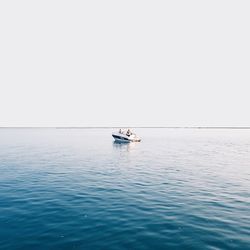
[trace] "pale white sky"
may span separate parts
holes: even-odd
[[[41,1],[0,1],[0,126],[250,126],[250,1],[200,1],[145,1],[61,1]]]

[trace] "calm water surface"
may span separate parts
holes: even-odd
[[[137,134],[143,138],[142,143],[120,144],[113,143],[110,129],[0,129],[0,249],[108,249],[229,249],[250,249],[250,130],[180,129],[136,129]]]

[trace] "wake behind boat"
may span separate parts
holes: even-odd
[[[112,133],[112,135],[115,140],[115,141],[119,142],[123,142],[127,143],[132,142],[140,142],[141,140],[136,134],[131,132],[129,128],[127,131],[124,131],[120,129],[119,132],[116,132]]]

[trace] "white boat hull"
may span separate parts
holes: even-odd
[[[112,135],[115,141],[124,143],[135,142],[140,142],[141,140],[140,138],[133,134],[129,136],[125,135],[127,134],[119,133],[113,133]]]

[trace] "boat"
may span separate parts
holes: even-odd
[[[136,134],[131,132],[129,128],[127,131],[125,131],[120,129],[118,132],[116,132],[112,133],[112,135],[115,141],[118,142],[123,142],[127,143],[134,142],[139,142],[141,141],[141,137],[140,139]]]

